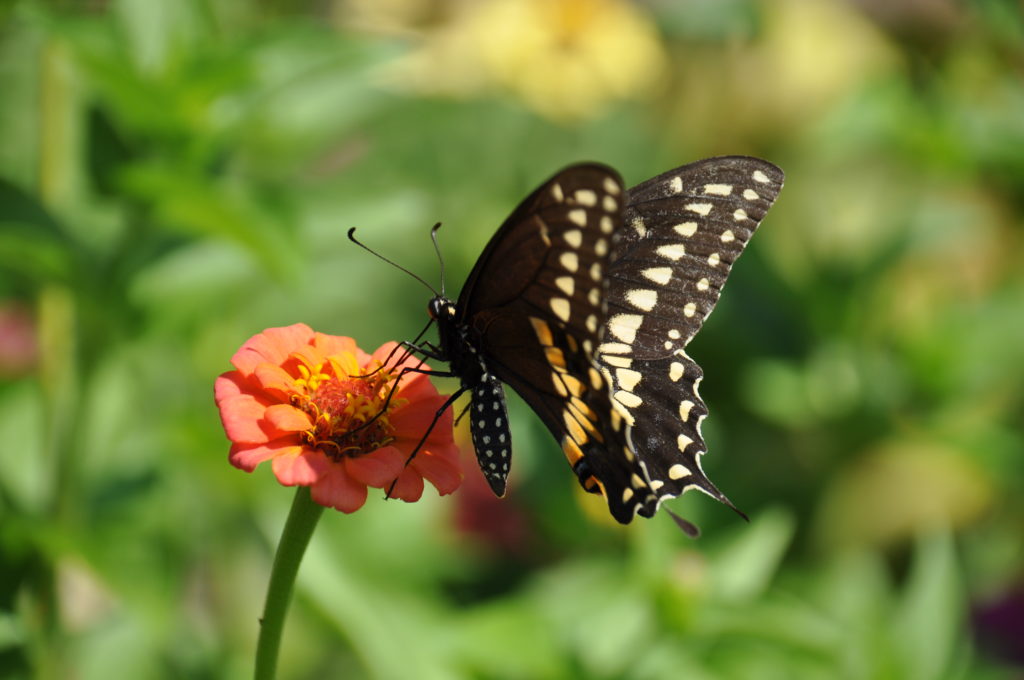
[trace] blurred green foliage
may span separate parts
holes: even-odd
[[[769,158],[787,171],[787,187],[738,267],[716,313],[689,350],[706,369],[708,473],[753,519],[749,525],[704,497],[679,499],[672,507],[703,526],[705,537],[689,542],[663,516],[621,528],[606,521],[600,500],[582,497],[556,446],[527,407],[512,403],[516,462],[509,498],[488,499],[468,458],[466,485],[455,496],[408,505],[372,499],[357,515],[326,514],[305,561],[284,641],[281,678],[1000,678],[1020,675],[1024,601],[1024,21],[1015,0],[884,2],[877,0],[659,0],[633,5],[620,0],[333,0],[113,0],[109,2],[17,2],[0,7],[0,525],[0,677],[247,678],[270,560],[291,496],[264,469],[249,477],[229,466],[210,387],[240,343],[263,328],[303,321],[323,332],[354,336],[364,348],[414,335],[425,321],[427,290],[346,242],[346,228],[431,282],[438,278],[427,230],[437,219],[453,291],[501,219],[536,183],[569,162],[593,158],[616,166],[631,183],[707,154],[746,153]]]

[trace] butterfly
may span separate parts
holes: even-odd
[[[697,392],[704,373],[684,350],[715,305],[732,266],[781,190],[784,173],[768,161],[742,156],[725,156],[698,161],[663,173],[627,190],[615,169],[594,163],[572,165],[555,174],[519,204],[487,244],[455,301],[438,294],[429,303],[429,313],[438,326],[439,342],[424,353],[449,363],[450,372],[472,396],[467,412],[478,465],[496,496],[504,495],[511,460],[512,444],[503,384],[510,385],[539,416],[560,446],[584,490],[605,496],[612,517],[626,525],[637,515],[652,517],[663,501],[695,488],[736,509],[701,470],[701,456],[706,450],[700,425],[708,410]]]

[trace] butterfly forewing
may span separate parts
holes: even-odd
[[[469,278],[458,306],[486,361],[488,370],[515,389],[535,411],[559,442],[585,490],[604,494],[609,479],[617,489],[611,509],[617,520],[627,523],[644,504],[653,502],[639,462],[627,445],[623,419],[612,409],[606,377],[595,364],[595,354],[605,317],[606,274],[616,233],[621,230],[624,190],[618,174],[603,165],[590,164],[571,167],[551,178],[521,204],[491,240]],[[637,488],[634,492],[618,489],[620,480]]]

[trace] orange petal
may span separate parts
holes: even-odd
[[[396,409],[389,416],[396,437],[403,440],[410,439],[414,440],[414,444],[426,433],[437,411],[444,403],[448,397],[444,395],[438,395],[407,404]],[[448,443],[453,440],[452,411],[450,407],[444,413],[431,431],[427,442]]]
[[[277,433],[288,433],[303,432],[310,429],[313,424],[309,415],[303,411],[288,404],[276,404],[267,408],[265,412],[265,420],[278,432],[274,435],[281,436]]]
[[[321,333],[315,333],[311,345],[324,357],[345,354],[354,354],[359,351],[355,341],[352,338],[344,336],[334,336]]]
[[[308,344],[313,336],[313,330],[304,324],[298,323],[291,326],[267,329],[246,341],[232,359],[231,363],[245,374],[251,374],[259,363],[266,362],[279,365],[283,364],[290,354],[298,348]]]
[[[396,448],[388,446],[379,449],[369,454],[355,458],[347,458],[343,461],[347,471],[351,477],[361,483],[378,488],[383,488],[390,485],[403,470],[406,458]]]
[[[300,391],[292,376],[279,365],[264,362],[257,365],[254,370],[253,375],[256,380],[264,390],[271,390],[281,396],[295,394]]]
[[[457,464],[428,452],[422,452],[416,456],[411,464],[419,474],[434,485],[440,495],[447,495],[458,489],[461,484],[463,476],[461,469]]]
[[[275,456],[272,462],[273,471],[279,482],[285,486],[302,485],[312,485],[321,478],[324,469],[323,460],[327,457],[321,452],[302,447],[297,454],[288,454]]]
[[[416,502],[421,498],[424,486],[422,476],[411,466],[405,468],[399,476],[391,493],[391,497],[400,499],[407,502]]]
[[[265,443],[271,439],[266,430],[262,425],[262,420],[267,409],[266,405],[251,395],[245,394],[238,395],[221,400],[218,404],[221,421],[228,439],[235,443]]]
[[[229,460],[232,465],[247,472],[252,472],[259,463],[279,455],[296,455],[301,452],[302,447],[295,444],[294,439],[283,439],[259,445],[236,444],[231,447],[229,454]]]
[[[397,395],[399,397],[407,400],[412,404],[422,400],[437,396],[438,392],[427,375],[416,373],[407,373],[402,377]]]
[[[215,402],[219,404],[222,400],[240,395],[244,392],[248,392],[246,379],[239,371],[235,370],[221,374],[215,381]]]
[[[356,511],[365,503],[367,496],[367,487],[350,478],[342,465],[334,464],[311,488],[311,495],[314,501],[321,505],[335,508],[347,514]]]
[[[460,467],[461,467],[462,453],[460,446],[454,442],[448,443],[434,443],[432,444],[428,442],[425,448],[433,456],[440,458]]]

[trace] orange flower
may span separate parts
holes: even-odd
[[[368,486],[385,489],[394,485],[390,495],[412,503],[420,498],[426,478],[444,496],[460,486],[462,477],[450,410],[442,416],[408,467],[405,463],[447,397],[439,394],[424,374],[406,373],[388,404],[387,399],[402,367],[417,365],[418,361],[408,357],[401,363],[379,368],[397,344],[388,342],[369,356],[351,338],[316,333],[303,323],[286,327],[269,329],[250,338],[231,359],[236,370],[222,374],[215,383],[215,397],[226,434],[232,443],[228,460],[238,468],[251,472],[260,462],[271,460],[274,474],[283,485],[309,485],[314,502],[352,513],[365,503]]]

